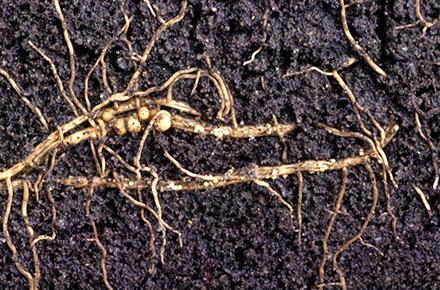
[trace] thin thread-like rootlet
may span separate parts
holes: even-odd
[[[395,29],[399,30],[402,29],[410,28],[420,26],[422,27],[422,33],[425,34],[428,30],[429,29],[435,27],[435,26],[440,24],[440,12],[439,14],[436,19],[435,19],[431,21],[426,20],[421,11],[421,0],[414,0],[414,12],[416,19],[416,21],[412,23],[398,26]]]
[[[186,169],[166,151],[164,155],[184,176],[171,180],[166,180],[160,177],[154,168],[141,163],[144,145],[152,130],[163,133],[169,130],[180,130],[190,134],[210,136],[217,139],[230,138],[251,138],[276,136],[283,140],[285,136],[297,128],[295,123],[279,124],[275,117],[273,123],[250,125],[239,125],[234,108],[234,99],[222,75],[211,67],[209,58],[205,57],[209,69],[191,68],[177,71],[162,84],[142,90],[137,87],[143,68],[157,40],[163,32],[182,20],[186,13],[188,1],[182,0],[178,14],[166,22],[162,19],[158,10],[148,0],[144,1],[150,12],[161,24],[146,45],[142,55],[133,58],[135,69],[123,91],[114,92],[108,82],[105,58],[109,48],[116,40],[123,40],[132,56],[137,55],[127,37],[132,18],[121,8],[125,23],[115,36],[102,48],[101,53],[85,77],[83,94],[85,106],[75,93],[75,53],[59,1],[54,0],[55,11],[60,21],[69,59],[70,74],[67,83],[67,91],[53,61],[43,50],[29,42],[30,47],[48,63],[59,92],[75,115],[71,121],[59,126],[22,161],[0,172],[0,187],[8,196],[4,212],[2,229],[17,269],[28,281],[29,289],[37,289],[41,275],[37,244],[42,241],[50,241],[56,239],[56,205],[49,186],[46,196],[52,208],[52,234],[39,236],[32,228],[27,209],[32,192],[38,202],[45,182],[52,182],[71,187],[86,189],[86,213],[93,230],[93,240],[100,253],[100,267],[104,284],[108,289],[112,289],[111,275],[106,266],[107,251],[99,236],[99,231],[93,218],[92,203],[95,192],[100,188],[117,188],[128,202],[138,208],[141,219],[150,235],[149,248],[154,256],[156,235],[148,216],[155,217],[161,234],[160,261],[164,262],[168,230],[176,235],[181,247],[183,243],[180,232],[165,221],[159,196],[162,191],[187,191],[216,188],[242,183],[252,183],[267,189],[288,211],[292,230],[294,230],[294,208],[270,185],[269,180],[296,174],[298,181],[297,216],[298,244],[301,240],[302,226],[301,214],[303,173],[317,173],[340,170],[342,174],[341,188],[323,240],[323,256],[319,268],[319,288],[336,284],[345,290],[347,286],[343,271],[338,264],[339,256],[357,240],[363,244],[362,235],[374,215],[378,198],[376,175],[370,164],[375,161],[380,164],[384,191],[387,203],[387,212],[391,217],[394,234],[396,227],[396,219],[391,210],[388,179],[396,186],[384,148],[394,137],[398,129],[396,123],[383,128],[369,112],[358,103],[354,95],[339,73],[340,69],[350,67],[356,60],[351,58],[339,68],[329,73],[313,66],[303,72],[287,74],[286,77],[313,71],[334,78],[346,94],[352,105],[362,132],[343,131],[324,124],[317,124],[318,128],[340,137],[355,138],[365,142],[366,146],[357,155],[338,160],[308,160],[296,163],[273,166],[255,166],[239,169],[232,169],[223,174],[197,174]],[[370,180],[372,196],[369,212],[357,233],[334,252],[332,263],[340,280],[336,283],[326,283],[324,279],[330,234],[341,205],[346,188],[348,168],[362,165],[367,172]],[[223,125],[214,125],[202,120],[203,112],[199,112],[188,104],[174,99],[173,90],[176,83],[182,80],[194,80],[191,95],[195,93],[201,78],[209,79],[220,99],[220,108],[216,117]],[[91,155],[96,165],[98,176],[53,177],[52,173],[63,151],[82,142],[89,142]],[[22,189],[21,215],[25,225],[33,262],[33,274],[21,264],[18,252],[9,233],[8,224],[15,192]],[[120,135],[132,134],[133,139],[140,134],[139,145],[132,161],[127,161],[105,143],[106,137],[111,134]],[[88,82],[100,66],[101,79],[108,97],[93,107]],[[0,70],[22,100],[34,113],[45,128],[51,127],[42,114],[21,92],[17,84],[6,71]],[[122,174],[109,168],[105,158],[109,155],[127,170]],[[380,74],[384,75],[362,50],[355,46],[365,60]],[[345,21],[345,3],[341,0],[341,18]],[[144,199],[150,194],[155,208],[150,207]],[[363,120],[365,116],[376,132],[369,130]],[[43,173],[34,173],[36,166],[47,168]],[[264,42],[266,38],[267,11],[264,17]],[[152,97],[159,93],[167,94],[165,98]],[[256,57],[257,49],[250,62]]]

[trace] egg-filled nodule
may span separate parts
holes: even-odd
[[[158,111],[154,125],[154,126],[157,131],[164,132],[170,129],[172,125],[172,118],[171,114],[167,111]]]
[[[140,132],[142,128],[140,123],[136,116],[132,116],[127,119],[127,128],[130,133],[138,133]]]
[[[106,109],[102,112],[101,117],[101,119],[105,122],[107,123],[111,121],[113,119],[114,115],[114,111],[111,109]]]
[[[117,135],[121,136],[126,134],[127,132],[126,123],[124,118],[119,118],[112,124],[112,128],[113,128]]]
[[[149,111],[148,107],[143,106],[139,108],[137,114],[140,121],[147,121],[149,119],[150,115],[150,109]]]

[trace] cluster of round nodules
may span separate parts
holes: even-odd
[[[138,108],[137,113],[131,115],[127,117],[116,117],[114,110],[110,108],[104,110],[101,114],[101,118],[105,123],[109,123],[110,125],[117,135],[121,136],[126,134],[127,132],[132,133],[137,133],[141,132],[142,128],[142,123],[148,122],[154,119],[154,127],[157,131],[164,132],[170,129],[172,125],[172,118],[171,114],[167,111],[162,110],[158,111],[154,109],[150,109],[146,106],[142,106]]]

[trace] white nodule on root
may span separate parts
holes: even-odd
[[[164,132],[170,129],[172,125],[172,117],[170,113],[166,111],[159,111],[154,124],[156,130],[162,132]]]

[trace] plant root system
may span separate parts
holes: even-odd
[[[148,251],[162,263],[166,263],[168,234],[175,236],[181,248],[184,243],[182,233],[169,222],[166,209],[161,202],[163,192],[188,192],[225,187],[237,184],[255,184],[265,189],[287,212],[292,233],[300,246],[304,232],[302,207],[303,199],[303,188],[307,174],[318,174],[334,171],[340,172],[341,179],[338,193],[329,217],[322,241],[322,256],[318,268],[319,280],[316,287],[320,289],[333,285],[347,290],[347,279],[340,264],[340,257],[357,241],[383,255],[377,247],[364,241],[363,236],[373,219],[379,203],[381,192],[378,185],[381,181],[387,214],[391,220],[391,229],[396,238],[397,219],[392,210],[389,183],[398,188],[385,147],[394,140],[399,128],[396,122],[382,125],[367,108],[360,104],[341,71],[350,69],[358,60],[352,57],[331,72],[314,66],[301,71],[284,74],[285,78],[316,72],[334,80],[347,97],[356,118],[357,132],[319,123],[314,127],[337,137],[355,139],[365,144],[356,154],[342,158],[301,160],[295,163],[285,162],[287,153],[283,152],[283,165],[252,165],[241,168],[230,167],[226,172],[213,172],[195,173],[184,167],[180,161],[164,149],[162,156],[180,172],[180,177],[165,178],[160,170],[144,161],[143,155],[147,141],[152,134],[168,134],[175,131],[216,140],[248,139],[274,137],[287,148],[285,138],[300,126],[294,122],[279,123],[275,114],[271,123],[247,124],[239,122],[235,109],[233,96],[223,75],[212,67],[209,57],[204,55],[208,68],[192,67],[176,71],[161,84],[143,88],[140,84],[146,64],[160,36],[181,21],[186,16],[188,0],[181,1],[179,11],[168,20],[164,19],[160,10],[148,0],[143,1],[149,13],[159,25],[139,55],[128,37],[133,20],[121,6],[120,10],[124,18],[124,24],[103,47],[83,80],[83,90],[78,92],[76,54],[59,0],[53,0],[55,11],[61,27],[69,65],[68,80],[63,80],[54,62],[43,49],[31,42],[27,43],[48,65],[60,95],[75,116],[69,121],[58,126],[22,160],[7,168],[0,170],[0,187],[7,195],[2,224],[3,234],[17,270],[26,279],[30,290],[38,290],[41,278],[41,264],[38,253],[38,244],[44,241],[49,242],[56,239],[57,207],[49,183],[83,190],[85,199],[85,212],[92,229],[92,237],[87,239],[95,244],[100,256],[99,266],[104,286],[108,289],[114,289],[108,259],[111,254],[107,249],[94,216],[93,203],[99,189],[113,188],[119,191],[123,200],[135,208],[149,236]],[[342,214],[342,206],[348,187],[348,173],[355,167],[363,168],[368,176],[370,190],[369,209],[356,233],[331,252],[329,244],[336,221]],[[84,142],[89,143],[90,157],[96,168],[97,175],[55,177],[51,174],[65,151]],[[106,60],[111,45],[119,41],[124,42],[135,66],[123,89],[116,90],[109,79]],[[192,82],[191,96],[197,93],[202,80],[209,84],[218,97],[219,108],[213,121],[208,121],[207,112],[199,111],[186,102],[176,99],[174,92],[182,84]],[[20,190],[22,194],[20,214],[23,220],[32,262],[32,269],[27,269],[9,231],[9,223],[14,199]],[[39,203],[43,190],[51,208],[51,234],[37,234],[32,225],[28,206],[33,197]],[[377,65],[351,34],[346,17],[346,3],[340,0],[340,17],[344,34],[349,43],[362,59],[379,75],[385,77],[385,71]],[[0,68],[0,73],[47,131],[54,126],[48,122],[39,109],[29,100],[9,73]],[[296,177],[297,188],[296,207],[272,186],[271,182],[292,175]],[[433,189],[437,188],[439,181],[439,171],[435,155],[437,150],[430,136],[423,129],[419,114],[415,112],[416,131],[431,149],[434,171]],[[111,138],[127,138],[138,142],[134,157],[129,161],[107,141]],[[266,9],[262,18],[263,34],[259,47],[242,66],[250,65],[266,45],[270,10]],[[424,33],[439,21],[428,22],[420,12],[420,0],[414,0],[417,22],[399,28],[422,26]],[[100,100],[90,91],[91,79],[97,74],[105,92]],[[432,210],[422,190],[414,183],[414,187],[430,216]],[[338,278],[337,282],[326,281],[327,265],[328,260]],[[157,253],[156,242],[161,242]]]

